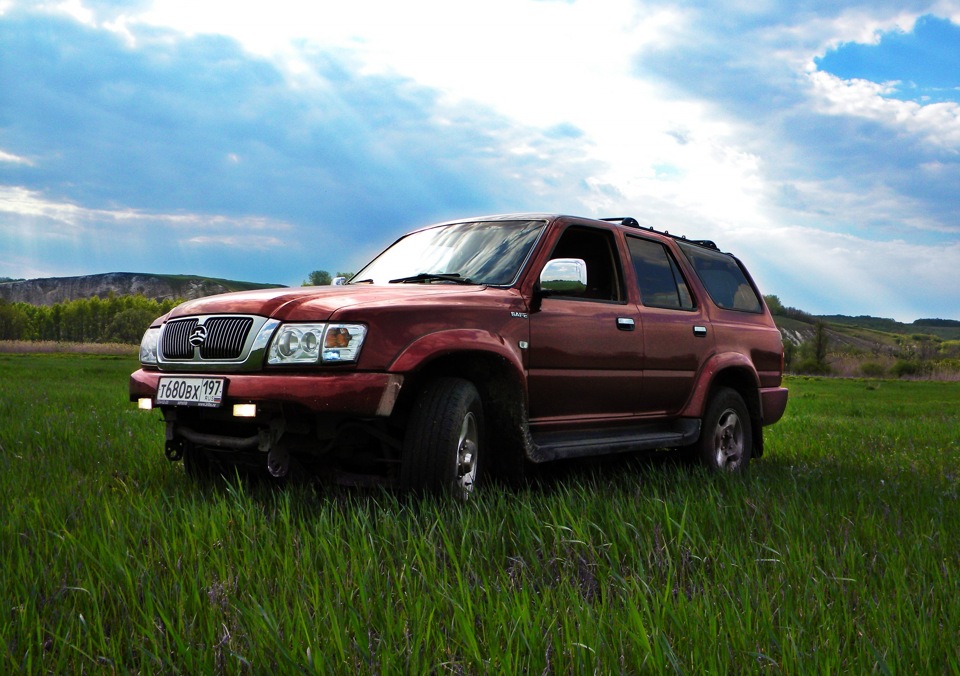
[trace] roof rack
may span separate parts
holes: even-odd
[[[607,222],[612,222],[619,223],[624,226],[647,230],[661,234],[699,246],[717,251],[721,251],[714,241],[705,239],[689,240],[683,235],[674,235],[665,230],[660,232],[651,226],[641,226],[637,220],[631,217],[609,217],[598,219]]]

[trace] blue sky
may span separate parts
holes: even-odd
[[[710,240],[742,257],[764,291],[812,313],[871,314],[908,321],[923,317],[960,318],[960,2],[668,2],[625,0],[428,0],[355,2],[151,0],[0,1],[0,276],[29,278],[123,271],[193,274],[296,285],[313,269],[354,270],[407,229],[444,219],[501,212],[542,211],[594,216],[635,216],[642,224]]]

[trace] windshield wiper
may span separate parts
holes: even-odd
[[[432,281],[443,281],[461,284],[466,284],[470,285],[475,284],[471,279],[462,277],[457,273],[425,273],[389,280],[389,283],[420,283]]]

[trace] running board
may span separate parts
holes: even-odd
[[[686,446],[697,441],[700,435],[700,420],[695,418],[683,418],[667,423],[659,423],[614,429],[590,430],[579,430],[571,432],[531,432],[533,445],[529,460],[538,463],[562,459]]]

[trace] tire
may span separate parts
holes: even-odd
[[[723,473],[742,473],[748,466],[752,453],[752,428],[749,412],[743,399],[738,392],[729,388],[719,388],[709,403],[703,421],[700,438],[694,447],[695,456],[701,465],[714,472]]]
[[[402,490],[422,494],[448,495],[460,501],[468,499],[483,474],[485,432],[482,401],[476,388],[471,382],[463,379],[443,377],[429,382],[415,400],[404,439],[401,463],[400,482]]]

